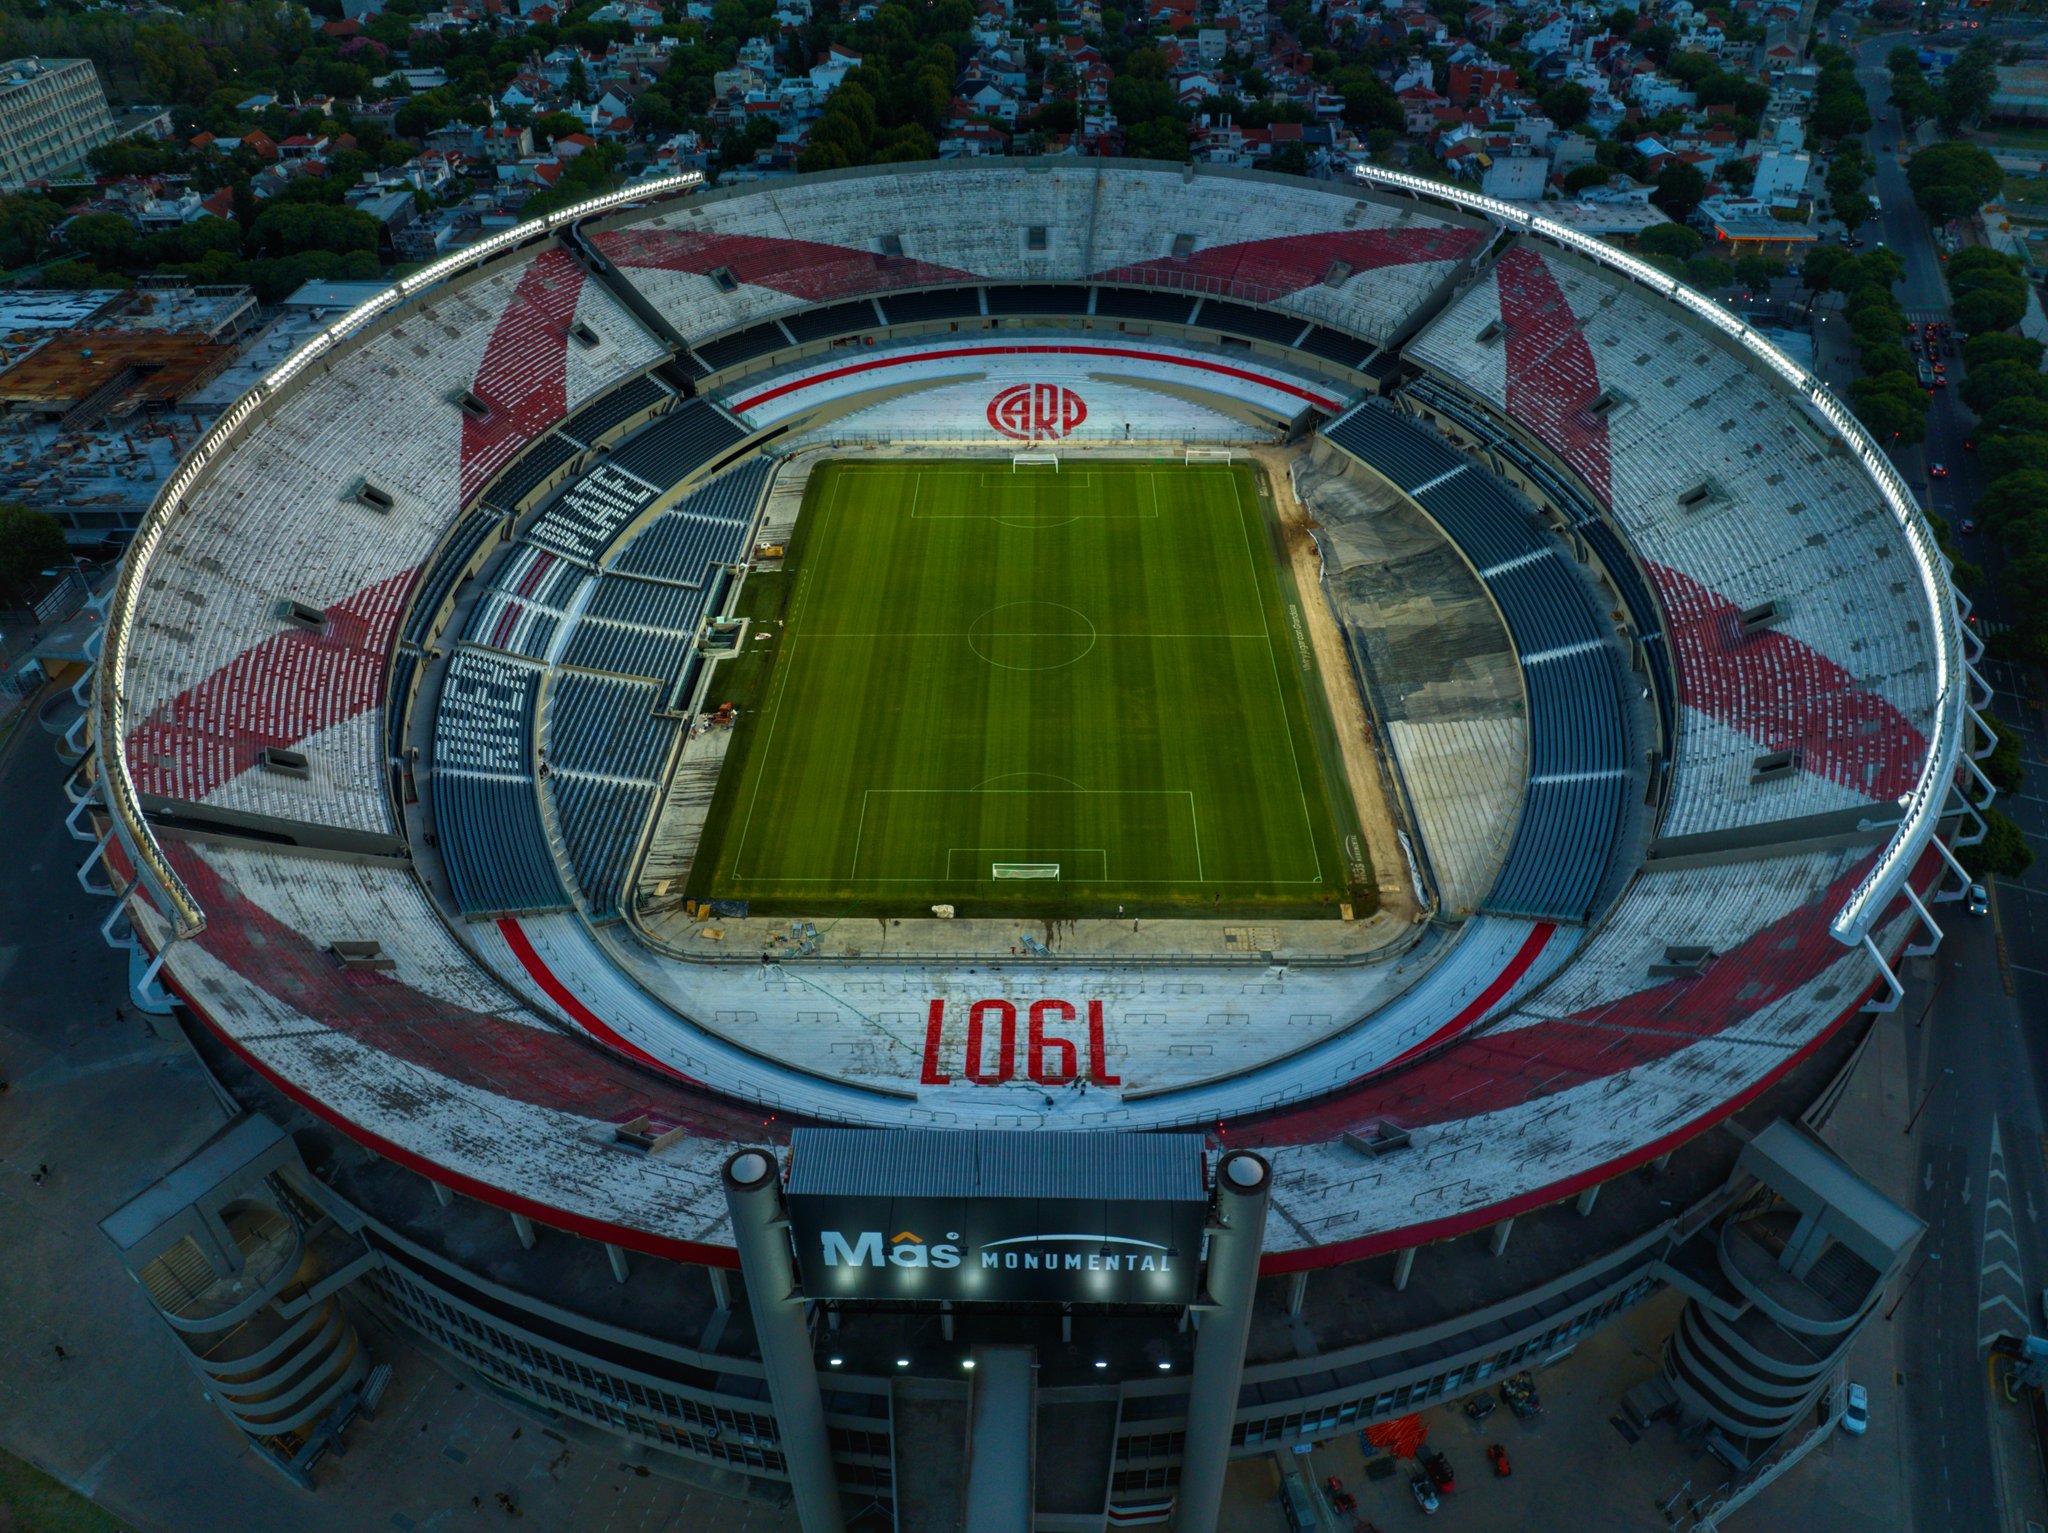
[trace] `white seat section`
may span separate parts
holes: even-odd
[[[130,758],[142,792],[248,806],[260,802],[293,809],[290,817],[375,832],[389,829],[378,732],[338,728],[361,711],[381,711],[383,660],[415,571],[455,520],[464,486],[470,432],[453,396],[477,383],[491,353],[519,353],[486,382],[500,402],[517,401],[517,422],[492,440],[516,446],[593,395],[641,371],[662,354],[659,344],[563,250],[545,250],[444,295],[346,349],[272,404],[210,478],[191,493],[138,595],[123,683],[131,729]],[[268,744],[302,749],[316,739],[319,757],[303,782],[254,784],[223,793]],[[366,480],[391,498],[389,510],[373,509],[355,497]],[[318,631],[279,613],[291,602],[325,617]],[[567,375],[548,383],[535,357],[549,348]],[[587,348],[569,330],[586,319],[600,344]],[[546,281],[529,281],[536,261],[548,262]]]
[[[1072,282],[1098,277],[1264,301],[1383,341],[1481,241],[1478,233],[1409,205],[1371,200],[1312,183],[1296,187],[1217,177],[1213,196],[1189,197],[1181,168],[965,166],[950,161],[938,177],[903,166],[890,176],[745,186],[732,195],[711,194],[597,234],[595,243],[689,339],[699,339],[817,303],[951,281]]]
[[[451,934],[411,871],[391,864],[346,862],[235,845],[195,844],[196,853],[245,899],[324,950],[337,942],[375,941],[393,965],[386,973],[400,984],[454,1006],[534,1027],[550,1027],[497,982]]]
[[[1719,955],[1739,946],[1755,932],[1812,904],[1817,890],[1825,889],[1870,854],[1866,846],[1780,857],[1765,857],[1727,864],[1662,870],[1652,867],[1638,876],[1600,931],[1584,945],[1572,967],[1518,1010],[1518,1018],[1534,1019],[1569,1016],[1645,990],[1653,984],[1650,968],[1665,961],[1669,947],[1703,948]]]
[[[1691,834],[1765,823],[1840,807],[1843,788],[1872,800],[1893,798],[1915,779],[1936,714],[1933,638],[1911,609],[1908,549],[1870,483],[1802,408],[1727,351],[1686,327],[1654,298],[1527,243],[1515,250],[1517,302],[1503,304],[1497,267],[1427,327],[1408,352],[1537,433],[1603,498],[1645,561],[1666,608],[1685,702],[1666,834]],[[1797,751],[1806,770],[1794,779],[1748,784],[1756,757],[1775,750]],[[1529,260],[1539,261],[1556,294],[1530,308]],[[1769,602],[1776,607],[1765,632],[1744,635],[1738,615]],[[1506,324],[1507,333],[1479,343],[1489,324]],[[1597,416],[1586,409],[1605,393],[1610,406]]]

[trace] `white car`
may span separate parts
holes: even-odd
[[[1968,913],[1973,916],[1982,916],[1988,914],[1988,896],[1983,884],[1971,884],[1966,896],[1965,907]]]
[[[1869,1424],[1868,1395],[1864,1386],[1857,1383],[1850,1383],[1847,1388],[1845,1405],[1840,1420],[1842,1430],[1850,1435],[1864,1435]]]

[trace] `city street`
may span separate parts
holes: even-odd
[[[1902,1326],[1900,1395],[1907,1414],[1914,1527],[2020,1530],[2040,1484],[2031,1430],[2014,1431],[2015,1412],[1995,1401],[1985,1361],[1989,1337],[2040,1323],[2040,1288],[2048,1279],[2048,1120],[2041,1093],[2048,1071],[2048,884],[2048,862],[2021,880],[1994,880],[1990,918],[1971,918],[1958,903],[1935,907],[1947,937],[1908,995],[1909,1130],[1919,1170],[1912,1198],[1929,1231],[1892,1322]],[[1865,143],[1876,166],[1874,190],[1883,210],[1866,237],[1867,250],[1880,238],[1905,264],[1898,299],[1913,322],[1947,319],[1947,299],[1932,231],[1913,203],[1901,155],[1912,144],[1890,104],[1886,53],[1910,37],[1903,34],[1868,41],[1855,50],[1874,123]],[[1904,476],[1948,522],[1959,554],[1994,575],[2002,561],[1992,539],[1960,530],[1982,486],[1975,455],[1963,447],[1972,422],[1954,387],[1965,373],[1959,358],[1947,360],[1952,386],[1933,395],[1925,444],[1894,454]],[[2021,731],[2030,782],[1998,804],[2040,848],[2048,845],[2048,733],[2041,677],[2033,671],[1991,660],[1984,671],[1997,693],[1993,711]],[[1994,594],[1973,592],[1981,621],[1996,623],[1999,607]],[[1927,123],[1918,136],[1930,143],[1937,130]],[[1935,462],[1949,470],[1943,478],[1927,473]]]

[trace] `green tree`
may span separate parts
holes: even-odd
[[[1750,289],[1765,289],[1785,271],[1784,263],[1758,253],[1742,255],[1735,263],[1736,280]]]
[[[1665,167],[1658,175],[1652,199],[1663,211],[1676,220],[1682,221],[1692,213],[1705,193],[1707,179],[1697,167],[1679,162]]]
[[[1970,43],[1949,66],[1943,81],[1939,114],[1942,128],[1949,134],[1954,134],[1979,121],[1997,87],[1996,71],[1997,51],[1994,44],[1981,40]]]
[[[1833,201],[1834,216],[1848,231],[1853,232],[1869,220],[1876,210],[1867,195],[1859,191],[1836,197]]]
[[[136,228],[120,214],[105,213],[82,215],[69,221],[61,230],[65,244],[77,257],[105,267],[120,268],[130,263],[136,257],[138,241]]]
[[[16,503],[0,503],[0,597],[9,605],[24,605],[36,599],[49,586],[42,570],[68,565],[69,557],[62,525],[50,514]]]
[[[1880,443],[1912,444],[1922,440],[1925,433],[1926,397],[1914,381],[1890,374],[1861,378],[1851,385],[1850,391],[1859,419]]]
[[[1592,100],[1590,92],[1585,86],[1567,81],[1542,93],[1537,100],[1541,110],[1559,129],[1568,130],[1576,127],[1586,119],[1590,112]]]
[[[1977,501],[1976,512],[1987,527],[2003,537],[2005,531],[2048,507],[2048,470],[2024,470],[2006,474],[1989,484]],[[2048,613],[2048,607],[2033,609]]]
[[[374,217],[354,209],[319,204],[274,201],[259,214],[250,232],[251,248],[266,256],[285,256],[314,251],[342,254],[352,251],[377,251],[381,227]]]
[[[2008,401],[2025,399],[2048,400],[2048,377],[2035,368],[2015,361],[1998,361],[1970,371],[1963,381],[1959,392],[1965,404],[1980,416],[1987,415],[1996,407]]]
[[[1170,117],[1161,117],[1142,122],[1127,130],[1125,136],[1125,154],[1131,158],[1177,161],[1185,160],[1188,152],[1187,130],[1178,120]]]
[[[1652,256],[1668,256],[1682,261],[1698,253],[1704,243],[1703,237],[1683,223],[1664,223],[1650,226],[1637,236],[1636,247],[1641,254]]]
[[[1603,185],[1612,179],[1613,172],[1605,166],[1590,162],[1573,167],[1563,177],[1563,190],[1569,194],[1574,194],[1589,187]]]
[[[1913,156],[1907,168],[1908,181],[1918,206],[1932,217],[1946,219],[1972,215],[2003,188],[2003,170],[1988,152],[1969,143],[1949,142],[1929,146]]]
[[[1985,721],[1992,730],[1996,743],[1991,753],[1981,764],[1985,774],[2001,793],[2017,793],[2025,782],[2020,733],[1996,717],[1986,714]]]
[[[39,195],[0,196],[0,268],[12,268],[30,264],[43,257],[51,233],[66,216],[63,208],[54,201]]]
[[[1962,346],[1963,359],[1970,369],[1986,368],[1996,362],[2011,361],[2038,370],[2044,354],[2043,344],[2030,338],[2002,333],[1989,333],[1970,337]]]
[[[1959,858],[1972,875],[1980,879],[1991,876],[2019,878],[2031,867],[2035,857],[2020,827],[1996,808],[1984,811],[1987,832],[1983,841],[1960,849]]]
[[[1838,246],[1820,245],[1807,252],[1802,261],[1801,270],[1801,282],[1810,290],[1817,293],[1830,286],[1831,280],[1841,266],[1854,260],[1850,253]]]
[[[2003,478],[2030,471],[2048,473],[2048,434],[2041,431],[2005,431],[1985,434],[1981,433],[1979,452],[1983,471],[1994,485]],[[2016,402],[2048,411],[2048,402],[2028,400]]]

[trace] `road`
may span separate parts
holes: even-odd
[[[1990,918],[1971,918],[1956,903],[1935,908],[1947,938],[1907,1000],[1919,1017],[1910,1029],[1909,1074],[1918,1175],[1912,1196],[1929,1230],[1894,1319],[1906,1328],[1903,1343],[1912,1525],[1919,1529],[2004,1529],[2019,1533],[2021,1511],[2008,1496],[2017,1479],[2035,1483],[2024,1461],[2032,1433],[2010,1433],[2011,1415],[1990,1394],[1984,1346],[1987,1336],[2040,1322],[2039,1296],[2048,1271],[2048,1121],[2041,1092],[2048,1073],[2048,865],[2046,860],[2022,880],[1995,880]],[[1882,211],[1875,233],[1904,263],[1900,303],[1914,322],[1948,317],[1940,260],[1927,222],[1912,201],[1900,152],[1913,144],[1888,101],[1890,78],[1883,59],[1904,35],[1869,41],[1854,49],[1874,123],[1866,137]],[[1973,425],[1952,384],[1932,397],[1925,444],[1892,454],[1904,476],[1949,523],[1960,554],[1995,576],[2003,561],[1991,539],[1959,530],[1983,485],[1974,454],[1963,447]],[[2020,729],[2030,782],[2000,803],[2038,849],[2048,849],[2048,693],[2037,671],[1990,661],[1984,671],[1997,693],[1994,712]],[[1993,591],[1975,594],[1980,616],[1995,621],[2000,607]],[[1965,372],[1959,358],[1944,358],[1952,381]],[[1829,40],[1847,41],[1841,18],[1833,19]],[[1942,478],[1927,472],[1937,462],[1949,470]]]

